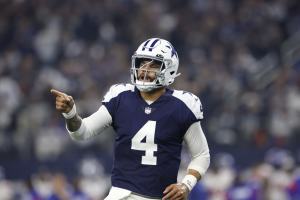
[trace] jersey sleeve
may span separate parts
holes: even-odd
[[[113,84],[105,95],[102,101],[102,104],[105,106],[112,117],[114,119],[115,114],[120,100],[120,94],[126,91],[130,91],[128,90],[134,91],[134,86],[130,84],[115,84],[114,86]]]
[[[186,99],[188,100],[187,105],[193,113],[195,117],[197,120],[198,121],[203,119],[203,113],[202,104],[199,98],[195,95],[191,93],[190,92],[190,97]]]
[[[199,98],[195,95],[189,92],[181,91],[176,90],[175,92],[174,90],[173,96],[174,96],[182,101],[186,106],[192,113],[195,118],[195,121],[199,121],[199,120],[203,119],[203,111],[201,102]]]
[[[174,90],[173,95],[175,97],[181,102],[179,108],[178,112],[180,112],[179,119],[182,129],[182,133],[185,133],[187,130],[193,123],[198,122],[203,119],[203,114],[202,105],[200,99],[195,95],[189,92],[178,90]]]

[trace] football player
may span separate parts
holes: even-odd
[[[112,86],[104,97],[101,107],[92,115],[83,119],[77,114],[73,97],[52,88],[51,93],[56,96],[56,108],[65,117],[68,131],[73,140],[84,140],[92,137],[102,132],[105,128],[112,126],[116,132],[114,155],[114,161],[111,180],[112,188],[105,200],[145,200],[150,199],[177,200],[186,199],[188,194],[205,173],[210,163],[210,157],[208,145],[199,121],[203,118],[202,106],[198,97],[191,93],[179,90],[173,90],[167,87],[173,83],[178,74],[179,59],[177,53],[171,43],[163,39],[157,38],[151,38],[142,43],[132,56],[131,77],[131,84],[117,84]],[[177,174],[179,169],[182,141],[186,142],[192,158],[187,170],[187,174],[181,181],[177,183]]]

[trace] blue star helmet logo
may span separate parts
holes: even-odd
[[[171,49],[171,56],[172,58],[175,54],[176,58],[178,58],[177,52],[176,51],[172,45],[170,43],[170,47],[169,45],[166,45],[167,48]]]

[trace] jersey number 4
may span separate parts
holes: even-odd
[[[145,156],[142,156],[142,159],[141,164],[146,165],[156,165],[157,163],[157,157],[154,156],[154,152],[157,151],[157,144],[154,143],[155,133],[156,125],[156,121],[153,121],[149,120],[134,136],[132,139],[132,142],[131,149],[136,150],[145,151]],[[142,142],[142,140],[146,137],[145,142]]]

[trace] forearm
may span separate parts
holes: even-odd
[[[206,171],[209,166],[210,162],[210,155],[208,151],[205,151],[200,154],[196,156],[192,157],[192,159],[188,166],[188,172],[192,170],[192,171],[196,171],[199,174],[200,178],[204,175]],[[199,180],[201,179],[198,179],[198,176],[194,176]]]
[[[107,127],[112,123],[112,118],[106,107],[102,105],[97,112],[88,117],[83,119],[77,114],[76,107],[73,97],[54,89],[51,89],[51,93],[56,96],[56,109],[61,112],[64,117],[66,121],[66,127],[72,139],[77,140],[84,140],[96,135],[103,131]]]
[[[201,175],[199,176],[203,176],[207,169],[210,163],[210,155],[208,146],[207,141],[204,134],[199,121],[196,123],[192,124],[185,135],[184,139],[186,143],[192,158],[190,163],[188,167],[188,170],[192,170],[196,171]]]
[[[209,150],[205,136],[201,127],[200,122],[199,122],[192,124],[186,133],[184,138],[189,150],[192,157],[190,164],[188,166],[188,173],[184,178],[182,181],[184,184],[188,186],[189,190],[191,190],[194,186],[202,177],[205,173],[210,163],[210,155]]]
[[[76,112],[76,114],[73,118],[69,119],[66,119],[66,124],[69,131],[73,132],[77,131],[80,127],[82,123],[82,119]]]
[[[188,189],[190,192],[192,189],[202,177],[204,174],[209,164],[209,157],[207,158],[200,156],[195,158],[193,158],[188,167],[187,174],[183,179],[182,182]]]
[[[112,119],[110,115],[105,106],[101,106],[98,111],[94,113],[90,116],[83,119],[77,114],[76,113],[75,117],[70,119],[71,120],[66,120],[67,128],[68,131],[70,135],[73,140],[85,140],[90,138],[100,133],[105,129],[110,126],[111,122],[112,124]]]

